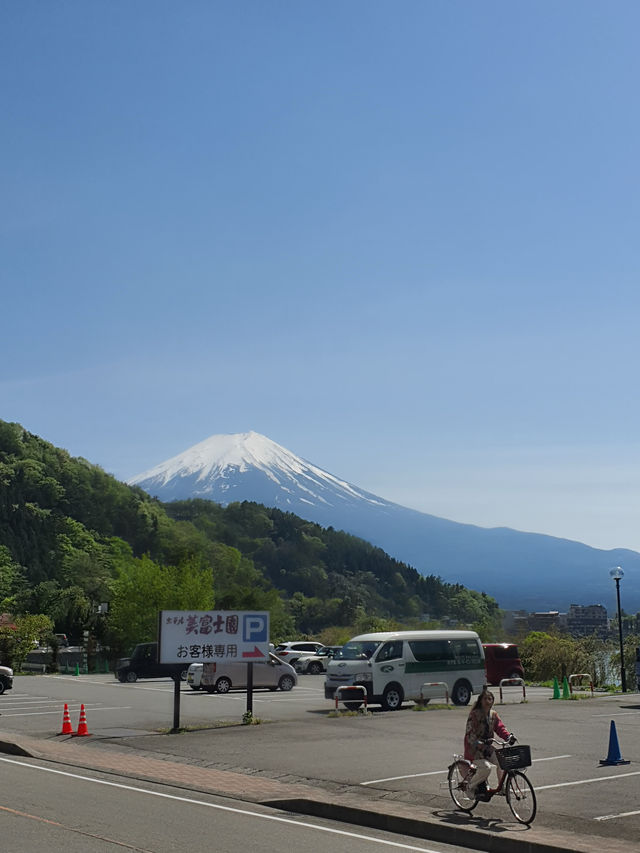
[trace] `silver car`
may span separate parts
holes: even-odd
[[[193,663],[189,666],[186,681],[193,690],[205,690],[210,693],[227,693],[231,690],[236,689],[247,690],[247,664],[242,662],[217,661],[209,663]],[[297,683],[297,676],[293,667],[281,660],[273,654],[269,652],[269,659],[264,661],[253,661],[253,689],[266,688],[274,691],[278,689],[285,691],[291,690]]]

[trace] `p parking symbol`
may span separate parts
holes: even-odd
[[[269,613],[256,613],[254,614],[245,614],[243,617],[243,641],[252,643],[267,642],[269,634]]]

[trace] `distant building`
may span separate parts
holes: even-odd
[[[581,637],[596,635],[602,639],[606,638],[609,632],[607,612],[605,607],[598,604],[586,605],[586,606],[571,604],[567,616],[567,627],[568,631],[572,636]]]
[[[546,612],[535,612],[528,615],[528,623],[529,631],[538,631],[545,632],[566,630],[566,614],[562,614],[557,611],[548,611]]]

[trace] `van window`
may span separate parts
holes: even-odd
[[[402,657],[402,651],[403,645],[402,641],[392,641],[384,644],[379,651],[376,657],[376,662],[381,662]]]
[[[480,648],[478,643],[470,640],[463,640],[457,639],[452,641],[455,659],[459,663],[481,665],[482,659]]]
[[[410,640],[409,645],[416,660],[422,662],[432,662],[453,660],[454,656],[454,650],[451,641],[442,639],[440,640]]]
[[[379,644],[376,642],[368,641],[366,642],[351,642],[344,645],[342,651],[341,658],[347,660],[355,660],[369,658],[372,656]]]
[[[409,645],[416,660],[422,662],[452,662],[463,665],[482,665],[482,659],[478,643],[471,640],[459,639],[443,640],[423,640],[409,641]]]

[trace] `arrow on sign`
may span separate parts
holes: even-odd
[[[265,657],[261,650],[256,646],[254,646],[254,650],[250,652],[242,652],[242,658],[263,658]]]

